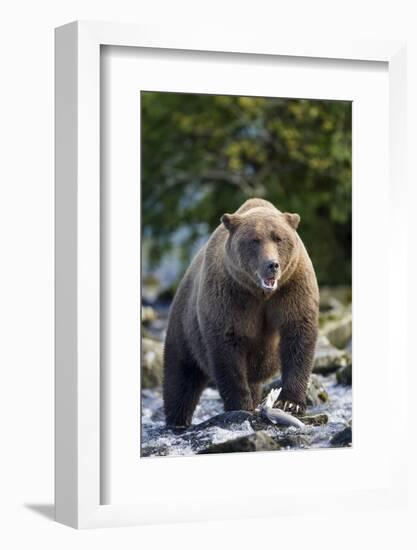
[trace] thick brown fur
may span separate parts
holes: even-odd
[[[297,214],[282,213],[268,201],[253,198],[247,201],[233,214],[225,214],[220,225],[194,259],[185,274],[179,286],[171,308],[164,353],[164,403],[167,426],[188,426],[201,394],[211,379],[215,382],[224,403],[225,410],[254,410],[261,398],[261,385],[281,367],[283,387],[280,399],[305,409],[307,383],[311,372],[318,328],[318,288],[312,263],[296,230],[300,219]],[[274,290],[265,289],[262,284],[270,284],[274,276],[277,282]]]

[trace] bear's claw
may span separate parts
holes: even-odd
[[[303,414],[305,411],[305,406],[295,402],[288,400],[278,400],[274,405],[275,408],[278,408],[284,411],[286,411],[290,412],[295,415],[299,414]]]

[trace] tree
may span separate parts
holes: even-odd
[[[302,219],[299,232],[312,258],[320,284],[349,284],[351,279],[351,102],[340,101],[224,96],[151,92],[142,92],[142,222],[144,239],[148,242],[151,267],[157,265],[168,251],[178,247],[184,267],[189,263],[194,241],[207,237],[218,224],[223,212],[233,212],[247,198],[256,196],[268,199],[281,210],[298,212]]]

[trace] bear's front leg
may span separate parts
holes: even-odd
[[[213,362],[212,367],[214,371],[216,383],[224,404],[225,411],[240,410],[253,410],[255,406],[252,399],[251,389],[248,383],[247,374],[247,361],[244,355],[232,348],[228,349],[224,348],[219,352],[214,353],[212,359]]]
[[[309,323],[304,321],[294,322],[281,329],[280,356],[281,360],[282,380],[282,390],[276,405],[278,407],[291,412],[300,413],[304,412],[306,408],[306,394],[310,375],[312,371],[315,348],[318,331],[314,323]]]

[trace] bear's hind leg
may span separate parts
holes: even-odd
[[[202,372],[192,357],[186,357],[181,353],[182,357],[178,357],[177,352],[175,355],[165,359],[165,367],[163,393],[164,406],[167,426],[179,428],[188,427],[191,423],[193,414],[200,398],[202,392],[208,384],[208,378],[206,374]],[[169,366],[166,364],[169,360]]]

